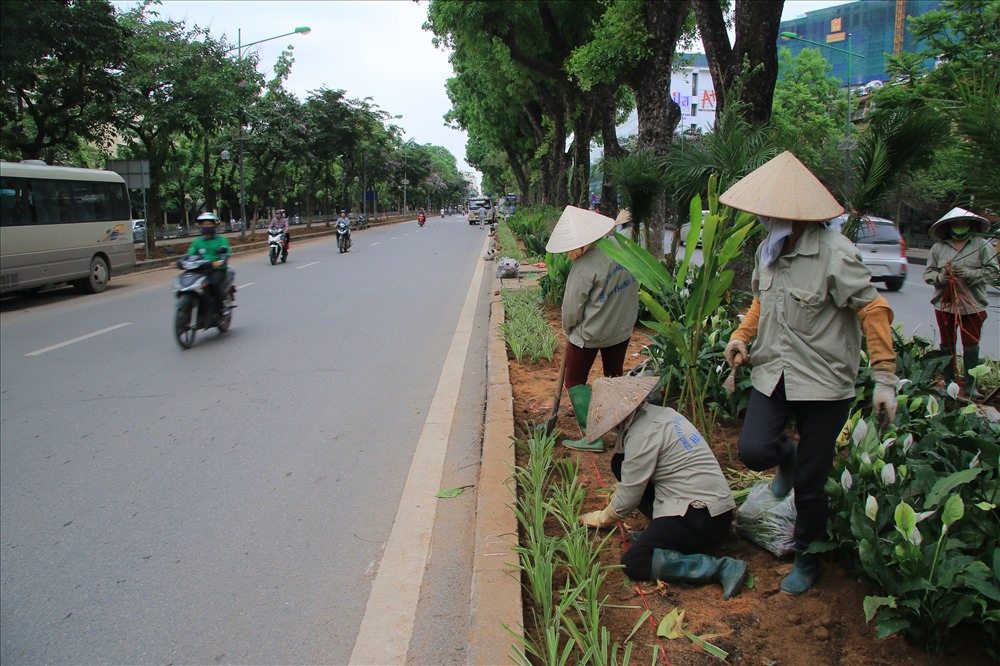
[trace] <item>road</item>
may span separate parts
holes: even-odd
[[[292,245],[288,264],[271,266],[262,251],[234,257],[239,304],[230,333],[201,332],[194,348],[182,352],[171,335],[173,269],[116,278],[104,294],[82,298],[64,290],[0,302],[0,425],[0,663],[347,663],[366,648],[355,644],[363,622],[369,642],[393,634],[409,663],[464,663],[475,502],[483,415],[489,279],[483,270],[484,233],[457,216],[431,219],[423,230],[412,222],[355,232],[353,250],[340,256],[331,237]],[[415,606],[391,618],[371,590],[380,585],[413,596]],[[429,543],[398,543],[397,510],[425,507],[418,525],[402,525]],[[427,416],[442,394],[450,394],[455,423],[443,432]],[[414,561],[415,577],[381,567],[383,554],[395,549]],[[470,485],[459,498],[435,501],[433,491]],[[437,458],[419,453],[431,441]]]

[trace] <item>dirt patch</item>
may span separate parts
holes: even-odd
[[[657,590],[655,585],[628,581],[619,568],[609,574],[603,594],[610,595],[610,604],[634,608],[611,608],[603,619],[614,641],[623,642],[646,607],[653,613],[651,620],[633,636],[635,663],[650,663],[651,649],[658,649],[654,625],[675,607],[685,611],[685,628],[730,653],[729,664],[798,666],[837,665],[880,666],[942,664],[984,665],[995,663],[983,655],[976,640],[965,640],[958,630],[943,655],[931,658],[896,635],[879,641],[874,624],[866,624],[862,606],[864,597],[873,592],[853,576],[834,556],[828,557],[818,583],[806,594],[795,598],[779,592],[778,585],[792,565],[734,535],[709,553],[715,556],[726,555],[747,560],[755,585],[730,601],[723,601],[719,586],[692,587],[669,584]],[[557,384],[561,350],[552,363],[520,364],[510,358],[510,375],[513,391],[516,437],[523,439],[527,434],[525,423],[541,423],[549,417]],[[582,453],[558,446],[557,456],[579,456],[581,480],[587,489],[586,511],[603,508],[616,481],[610,469],[611,451],[602,454]],[[686,639],[660,640],[668,663],[695,666],[723,663]],[[735,458],[739,426],[717,426],[712,436],[712,446],[722,467],[746,470]],[[581,436],[567,396],[564,392],[557,426],[572,439]],[[626,371],[642,361],[641,351],[648,339],[644,331],[634,332],[626,359]],[[620,533],[601,554],[603,564],[617,565],[627,544]],[[559,309],[548,305],[543,311],[552,328],[561,335]],[[628,528],[643,528],[646,519],[636,512],[626,522]],[[524,597],[525,627],[530,627],[531,600]],[[602,375],[599,358],[591,372],[590,380]]]

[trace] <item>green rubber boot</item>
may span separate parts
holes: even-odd
[[[777,498],[783,498],[789,494],[793,488],[794,480],[794,475],[797,458],[797,447],[790,439],[784,438],[788,446],[788,452],[780,463],[770,485],[771,493]]]
[[[745,584],[748,575],[746,562],[728,557],[717,558],[703,554],[684,555],[678,551],[665,549],[653,549],[651,572],[651,579],[691,584],[719,583],[723,589],[723,598],[727,600],[739,594]]]
[[[949,360],[942,372],[946,389],[947,385],[955,381],[955,371],[954,348],[946,346],[941,346],[939,350],[949,356]]]
[[[585,383],[568,388],[568,394],[573,407],[576,419],[585,437],[578,440],[563,440],[563,444],[571,449],[585,451],[601,452],[605,450],[603,441],[599,440],[592,443],[586,443],[586,430],[587,416],[591,399],[591,387]]]
[[[820,566],[819,555],[815,553],[796,553],[793,570],[781,581],[780,590],[785,593],[793,595],[800,595],[809,590],[820,575]]]
[[[967,397],[971,400],[982,400],[983,394],[976,389],[977,379],[971,375],[970,370],[979,365],[979,346],[968,346],[963,349],[964,390]]]

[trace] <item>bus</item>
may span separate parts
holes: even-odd
[[[121,176],[111,171],[51,166],[32,160],[18,163],[0,162],[0,294],[67,283],[84,293],[99,293],[105,290],[112,275],[129,271],[135,263],[131,216],[127,187]]]

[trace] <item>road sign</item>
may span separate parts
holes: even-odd
[[[858,140],[851,138],[853,139],[846,139],[839,141],[838,148],[842,150],[854,150],[858,145]]]
[[[401,181],[403,185],[408,185],[410,181],[408,179],[404,179]]]

